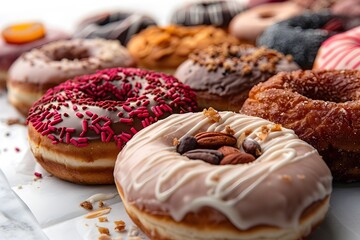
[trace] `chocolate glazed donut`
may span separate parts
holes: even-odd
[[[112,13],[106,13],[90,17],[82,21],[77,28],[74,35],[75,38],[101,38],[115,40],[120,40],[121,44],[125,46],[133,35],[152,25],[157,25],[154,19],[148,16],[133,13],[123,12],[114,12]]]
[[[281,124],[285,127],[293,129],[298,136],[315,147],[323,157],[325,161],[330,168],[335,179],[339,181],[360,181],[360,116],[359,112],[360,106],[360,71],[354,70],[325,70],[321,71],[297,71],[290,73],[281,73],[273,77],[267,81],[259,84],[250,91],[249,97],[244,104],[241,110],[244,114],[261,117],[277,123]]]

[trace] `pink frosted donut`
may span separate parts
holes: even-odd
[[[282,3],[270,3],[261,5],[250,9],[244,12],[237,15],[230,23],[229,32],[240,40],[252,43],[255,43],[257,37],[268,27],[280,21],[285,20],[292,17],[300,14],[303,12],[303,8],[299,7],[297,4],[290,2],[286,2]]]
[[[330,69],[360,69],[360,27],[357,27],[344,33],[335,35],[324,42],[321,46],[317,54],[314,65],[313,69],[323,69],[321,70]]]

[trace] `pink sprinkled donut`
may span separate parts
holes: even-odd
[[[195,99],[195,94],[188,86],[183,84],[173,77],[160,73],[130,68],[115,68],[100,71],[95,74],[82,76],[65,82],[51,89],[39,100],[31,108],[27,119],[30,147],[38,163],[48,171],[57,177],[72,182],[86,184],[108,184],[113,183],[113,172],[116,156],[129,139],[141,129],[173,113],[181,113],[194,111],[197,107]]]
[[[346,69],[355,69],[360,70],[360,27],[357,27],[344,33],[335,35],[324,42],[321,46],[317,54],[314,64],[313,69],[329,70],[334,69],[339,69],[337,70]]]

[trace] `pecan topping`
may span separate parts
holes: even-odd
[[[222,153],[225,156],[230,155],[228,154],[236,153],[240,152],[240,150],[234,147],[228,146],[223,146],[219,148],[218,151]]]
[[[218,132],[203,132],[195,135],[195,137],[197,141],[200,148],[205,148],[216,149],[222,146],[232,146],[236,145],[237,139],[233,136],[229,134]]]
[[[261,147],[258,142],[254,140],[251,138],[247,138],[243,141],[242,146],[245,152],[250,154],[256,157],[260,156],[262,154]]]
[[[178,153],[182,154],[186,152],[197,148],[198,144],[196,138],[192,136],[187,136],[182,139],[181,140],[177,146],[177,149],[176,149]]]
[[[255,157],[252,155],[247,153],[239,152],[232,153],[226,156],[221,160],[220,165],[224,165],[231,164],[233,165],[238,164],[242,164],[249,163],[255,161]]]
[[[196,149],[184,153],[183,156],[185,156],[191,159],[197,159],[202,160],[211,164],[218,165],[223,157],[223,154],[220,152],[216,150],[208,149]]]

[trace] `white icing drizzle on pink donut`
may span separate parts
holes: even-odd
[[[323,43],[320,48],[317,55],[314,66],[314,69],[321,69],[325,70],[336,69],[340,70],[343,69],[360,69],[360,26],[341,34],[338,34],[330,38]]]
[[[274,124],[266,120],[230,112],[220,112],[221,118],[220,122],[213,123],[201,113],[193,113],[177,115],[172,115],[166,119],[142,130],[132,138],[118,156],[114,174],[117,183],[121,186],[125,199],[139,208],[155,214],[167,214],[177,221],[181,221],[188,213],[195,212],[204,207],[212,207],[220,212],[218,221],[226,217],[239,229],[246,229],[259,225],[266,225],[282,227],[295,227],[299,225],[299,219],[303,211],[313,203],[323,199],[331,193],[331,186],[332,178],[329,170],[315,149],[297,137],[292,130],[287,129],[271,132],[263,142],[257,136],[264,125],[271,128]],[[224,131],[227,125],[234,129],[236,138],[249,129],[252,133],[248,136],[260,142],[263,154],[252,163],[235,165],[212,165],[200,160],[191,160],[177,153],[172,145],[173,139],[205,131]]]

